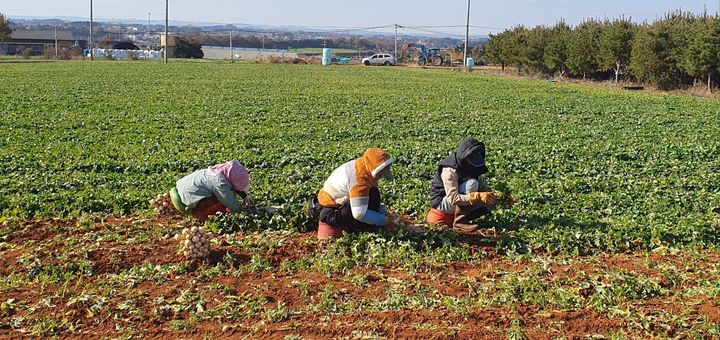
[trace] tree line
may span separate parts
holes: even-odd
[[[491,36],[487,48],[487,57],[490,62],[501,66],[504,72],[506,66],[516,67],[519,73],[541,72],[550,75],[567,76],[585,79],[606,80],[611,79],[617,82],[622,79],[654,85],[662,89],[674,89],[703,84],[710,90],[720,82],[720,18],[705,14],[699,15],[677,11],[651,23],[634,23],[631,19],[619,18],[612,20],[587,20],[572,28],[562,21],[551,27],[541,26],[530,28],[519,26]]]

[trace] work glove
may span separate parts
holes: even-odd
[[[256,205],[254,201],[250,195],[246,195],[246,196],[244,199],[244,201],[247,207],[253,210],[257,209],[256,208]]]
[[[471,203],[474,204],[481,203],[481,202],[491,206],[496,204],[496,200],[495,195],[491,192],[474,192],[469,194],[468,194]]]

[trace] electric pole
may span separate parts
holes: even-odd
[[[471,0],[468,0],[467,5],[467,12],[466,31],[465,38],[464,55],[463,62],[466,67],[465,68],[466,70],[468,65],[467,58],[468,53],[469,35],[470,11],[470,8]]]
[[[395,32],[394,51],[394,58],[396,63],[398,62],[397,60],[398,56],[397,51],[398,33],[398,31],[399,25],[395,24]]]
[[[231,28],[230,33],[230,45],[231,59],[231,63],[234,62],[234,58],[233,43],[233,31]]]
[[[147,17],[148,17],[148,21],[146,33],[147,33],[149,37],[150,33],[151,18],[151,14],[152,13],[148,12]]]
[[[89,38],[88,45],[90,52],[90,59],[94,61],[93,41],[93,0],[90,0],[90,17]]]
[[[164,46],[164,63],[167,64],[168,62],[168,35],[169,15],[169,6],[168,1],[170,0],[166,0],[166,7],[165,5],[166,13],[165,19]]]
[[[57,26],[55,26],[55,31],[54,29],[55,37],[54,35],[55,41],[55,58],[57,61],[58,57],[58,45],[57,30]]]

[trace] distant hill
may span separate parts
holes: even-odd
[[[233,24],[169,20],[173,32],[183,33],[189,31],[205,33],[222,32],[232,29],[239,34],[265,34],[298,33],[308,38],[320,36],[350,36],[373,37],[383,37],[394,36],[394,32],[372,31],[360,31],[335,33],[333,29],[318,27],[303,27],[284,25],[255,25],[239,23]],[[88,17],[76,17],[72,16],[56,17],[12,16],[10,20],[12,25],[30,29],[37,27],[45,28],[49,26],[84,23],[88,22]],[[144,19],[122,19],[96,18],[95,22],[104,26],[126,26],[138,28],[147,28],[148,21]],[[403,33],[402,37],[406,40],[439,39],[447,38],[459,42],[463,39],[436,34],[417,33],[411,34]],[[151,31],[164,31],[164,21],[153,20],[150,25]],[[471,41],[478,43],[486,43],[489,39],[488,35],[471,36]]]

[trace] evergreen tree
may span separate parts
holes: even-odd
[[[598,70],[598,58],[599,42],[602,31],[602,25],[596,21],[592,20],[582,23],[572,31],[568,48],[568,56],[567,65],[573,75],[582,75],[582,79],[586,79],[587,75]]]
[[[706,80],[708,91],[712,93],[713,76],[716,75],[720,67],[720,20],[714,18],[698,21],[692,31],[691,37],[686,48],[679,67],[692,77]]]
[[[505,31],[495,35],[490,35],[490,40],[488,43],[486,52],[488,60],[492,63],[501,66],[501,71],[504,72],[510,58],[507,56],[508,48],[510,31]]]
[[[545,26],[538,26],[526,32],[525,47],[521,49],[523,65],[531,70],[538,72],[542,72],[545,71],[545,65],[544,56],[546,47],[550,36],[549,31]]]
[[[674,88],[680,85],[682,76],[681,71],[677,68],[678,63],[673,54],[673,43],[671,27],[667,22],[657,22],[650,26],[644,26],[638,33],[632,51],[632,58],[630,68],[631,72],[638,80],[652,84],[664,89],[669,89]]]
[[[13,30],[9,27],[9,23],[6,17],[1,13],[0,14],[0,42],[7,41],[9,41],[11,37],[12,31]]]
[[[562,22],[551,28],[540,26],[530,29],[520,26],[492,36],[487,51],[491,61],[504,67],[509,65],[517,67],[519,73],[526,71],[536,71],[563,76],[568,73],[585,79],[588,75],[608,77],[613,73],[615,82],[619,81],[620,75],[625,74],[627,78],[669,89],[684,87],[699,80],[706,84],[710,92],[720,78],[720,18],[709,17],[706,13],[702,16],[676,11],[650,24],[635,25],[629,20],[623,18],[601,23],[593,20],[586,21],[573,29]]]
[[[560,22],[549,31],[547,45],[545,46],[544,57],[545,66],[551,71],[555,73],[559,73],[560,78],[563,78],[568,68],[569,47],[572,35],[571,28],[563,22]]]
[[[524,51],[527,49],[528,31],[524,26],[516,26],[513,30],[509,31],[505,45],[506,57],[508,65],[515,66],[520,74],[522,70],[529,62],[525,59],[528,54]]]
[[[634,33],[635,29],[633,25],[629,20],[623,19],[618,19],[612,22],[606,22],[601,35],[599,47],[599,65],[602,70],[610,70],[614,71],[615,77],[616,84],[619,79],[619,75],[625,70],[630,62],[632,50]]]

